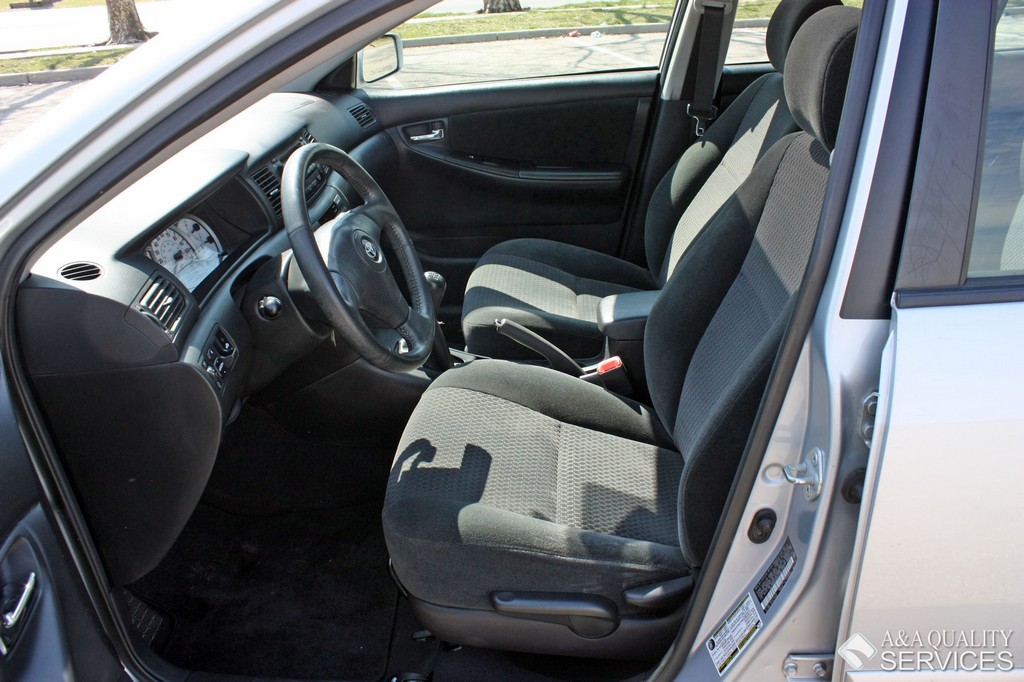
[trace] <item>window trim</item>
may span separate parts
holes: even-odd
[[[965,287],[978,198],[981,161],[983,155],[992,62],[994,22],[998,20],[996,2],[990,1],[987,15],[977,4],[943,0],[938,8],[928,89],[915,174],[896,284],[895,302],[898,308],[937,305],[950,299],[952,291]],[[938,258],[922,267],[915,265],[913,256],[918,244],[940,244],[959,250],[958,254]],[[955,129],[948,104],[953,98],[968,102],[984,101],[979,113]],[[971,175],[972,182],[950,187],[942,182],[945,176],[931,170],[955,165]],[[972,286],[954,298],[966,296],[981,302],[994,295],[992,286]],[[968,220],[944,226],[928,216],[952,213],[969,215]],[[928,140],[960,139],[959,150],[950,145],[936,145]]]
[[[933,38],[935,31],[936,9],[932,3],[910,2],[906,9],[905,26],[899,50],[882,137],[860,234],[840,312],[842,319],[890,319],[891,302],[910,203],[907,192],[913,185],[931,64]]]
[[[928,289],[908,289],[897,291],[894,297],[895,306],[899,309],[909,309],[925,307],[971,305],[994,303],[1024,302],[1024,275],[1008,275],[1004,276],[971,278],[960,286]]]

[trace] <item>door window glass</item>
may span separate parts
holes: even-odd
[[[362,87],[394,89],[417,88],[465,83],[658,67],[675,5],[675,0],[444,0],[394,30],[403,40],[404,66],[396,75]],[[521,11],[484,12],[484,5]]]
[[[968,277],[1024,275],[1024,1],[1010,0],[997,24],[994,37],[985,138],[982,156],[982,168],[968,271]]]

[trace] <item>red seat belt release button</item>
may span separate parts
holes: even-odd
[[[632,392],[632,386],[621,358],[617,356],[614,356],[601,361],[594,367],[596,376],[599,383],[609,390],[622,395],[630,395]]]

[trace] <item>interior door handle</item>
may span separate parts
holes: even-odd
[[[428,133],[410,136],[409,139],[412,142],[422,142],[443,140],[445,136],[445,132],[443,128],[437,128]]]
[[[10,611],[3,613],[3,627],[8,630],[13,629],[18,625],[26,610],[36,586],[37,579],[36,573],[30,573],[23,586],[21,594],[14,608]]]

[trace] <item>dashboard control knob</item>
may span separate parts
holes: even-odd
[[[265,296],[259,301],[258,306],[259,313],[264,319],[271,320],[275,319],[281,315],[283,305],[280,299],[274,296]]]

